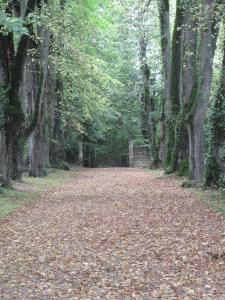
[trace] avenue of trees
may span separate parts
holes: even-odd
[[[128,162],[128,140],[134,140],[140,144],[149,144],[152,168],[163,167],[167,174],[175,172],[189,177],[188,185],[199,184],[225,186],[225,0],[219,0],[34,0],[0,0],[0,163],[1,185],[10,187],[12,180],[21,180],[22,174],[26,172],[35,177],[46,176],[48,167],[65,168],[68,162],[74,163],[82,160],[83,154],[85,166],[122,165],[126,166]]]

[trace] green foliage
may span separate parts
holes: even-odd
[[[37,198],[39,194],[36,192],[30,192],[22,191],[11,189],[1,189],[0,196],[0,219],[4,218],[6,216],[11,213],[15,210],[22,205],[28,204],[30,203]]]
[[[212,184],[216,185],[218,184],[220,175],[220,171],[217,163],[215,159],[212,154],[208,154],[206,160],[206,164],[205,181],[205,185],[208,186],[212,185]]]
[[[218,190],[220,191],[214,190],[203,190],[199,189],[195,191],[199,199],[205,203],[208,206],[215,211],[218,212],[225,214],[225,191],[224,189]]]
[[[9,15],[3,11],[0,11],[0,33],[6,34],[6,35],[11,32],[18,36],[20,36],[24,34],[28,34],[27,30],[25,26],[25,22],[23,18],[13,17]]]
[[[136,47],[137,39],[133,36],[128,24],[124,27],[124,22],[128,22],[128,19],[124,18],[122,5],[115,0],[112,5],[107,1],[69,1],[63,11],[56,10],[57,20],[54,15],[51,22],[56,42],[54,50],[54,59],[64,81],[62,109],[64,126],[66,130],[66,138],[64,142],[65,151],[76,151],[76,143],[81,138],[88,143],[94,143],[97,153],[102,154],[103,148],[105,153],[128,152],[128,138],[140,139],[141,133],[141,106],[139,100],[139,68],[135,64],[138,58],[138,52]],[[121,145],[121,150],[115,149],[115,145]]]
[[[187,159],[183,159],[180,163],[178,169],[178,176],[179,176],[183,177],[181,176],[189,177],[190,174],[189,169],[189,160]]]

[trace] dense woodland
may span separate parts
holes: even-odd
[[[10,187],[12,180],[21,180],[23,172],[29,172],[30,176],[38,177],[47,175],[47,167],[66,168],[68,163],[81,163],[89,167],[114,166],[128,166],[128,142],[133,139],[138,144],[149,144],[151,164],[152,168],[164,167],[166,174],[175,172],[189,177],[188,185],[203,184],[207,186],[225,186],[225,4],[224,0],[110,0],[1,0],[0,5],[0,169],[2,185]]]

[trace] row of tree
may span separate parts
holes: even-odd
[[[151,156],[155,164],[159,161],[163,162],[166,173],[178,171],[182,172],[186,169],[193,184],[204,182],[208,185],[222,183],[224,179],[225,155],[224,157],[225,143],[224,137],[225,129],[225,118],[224,105],[225,101],[224,86],[225,82],[224,73],[224,39],[225,1],[215,0],[190,1],[180,0],[176,1],[173,32],[170,28],[171,18],[170,8],[172,3],[167,0],[159,0],[158,5],[160,22],[161,42],[161,48],[163,67],[164,95],[162,99],[160,127],[160,139],[158,152],[156,156],[157,143],[151,140],[156,138],[155,127],[150,124],[155,124],[154,115],[155,108],[149,92],[150,87],[149,80],[149,69],[145,54],[146,50],[147,40],[140,36],[141,54],[144,83],[144,96],[147,116],[148,132],[150,138]],[[219,67],[219,74],[214,83],[213,70]],[[152,1],[145,1],[143,7],[143,15]],[[215,65],[215,53],[222,64]],[[218,45],[222,40],[222,46]]]
[[[195,182],[203,182],[206,168],[205,161],[205,132],[204,128],[206,113],[208,108],[212,86],[213,70],[213,63],[217,42],[220,26],[223,26],[222,19],[224,19],[224,2],[216,1],[202,1],[196,4],[185,1],[177,1],[177,5],[174,30],[171,49],[171,65],[167,67],[170,69],[170,78],[165,80],[166,84],[170,85],[169,90],[169,111],[166,112],[167,117],[168,131],[167,135],[169,138],[165,161],[166,170],[170,172],[176,170],[185,158],[189,155],[190,178]],[[223,157],[218,158],[218,167],[221,168]],[[207,180],[217,181],[219,178],[208,178]],[[165,25],[162,19],[161,27],[164,29]],[[218,143],[216,152],[218,153],[220,143]],[[163,15],[166,13],[161,5]]]
[[[131,61],[134,56],[134,49],[129,49],[128,45],[129,41],[121,41],[127,36],[122,30],[122,13],[119,9],[119,3],[115,2],[115,6],[107,1],[88,0],[80,1],[6,0],[0,4],[0,119],[0,165],[1,181],[3,185],[9,186],[13,180],[21,180],[23,172],[28,171],[31,176],[39,177],[47,175],[48,166],[59,167],[65,167],[65,161],[74,162],[78,160],[82,140],[86,166],[96,166],[97,161],[101,164],[127,164],[127,145],[128,137],[137,136],[137,139],[142,139],[139,128],[141,110],[138,101],[138,89],[134,87],[133,80],[138,85],[138,73]]]

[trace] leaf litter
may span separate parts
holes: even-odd
[[[0,299],[75,299],[79,300],[100,299],[124,300],[135,299],[139,300],[164,299],[225,299],[225,217],[208,208],[194,196],[191,191],[181,188],[174,177],[166,180],[156,172],[148,172],[138,169],[86,169],[72,174],[75,179],[61,186],[48,190],[40,200],[33,205],[19,210],[0,223]]]

